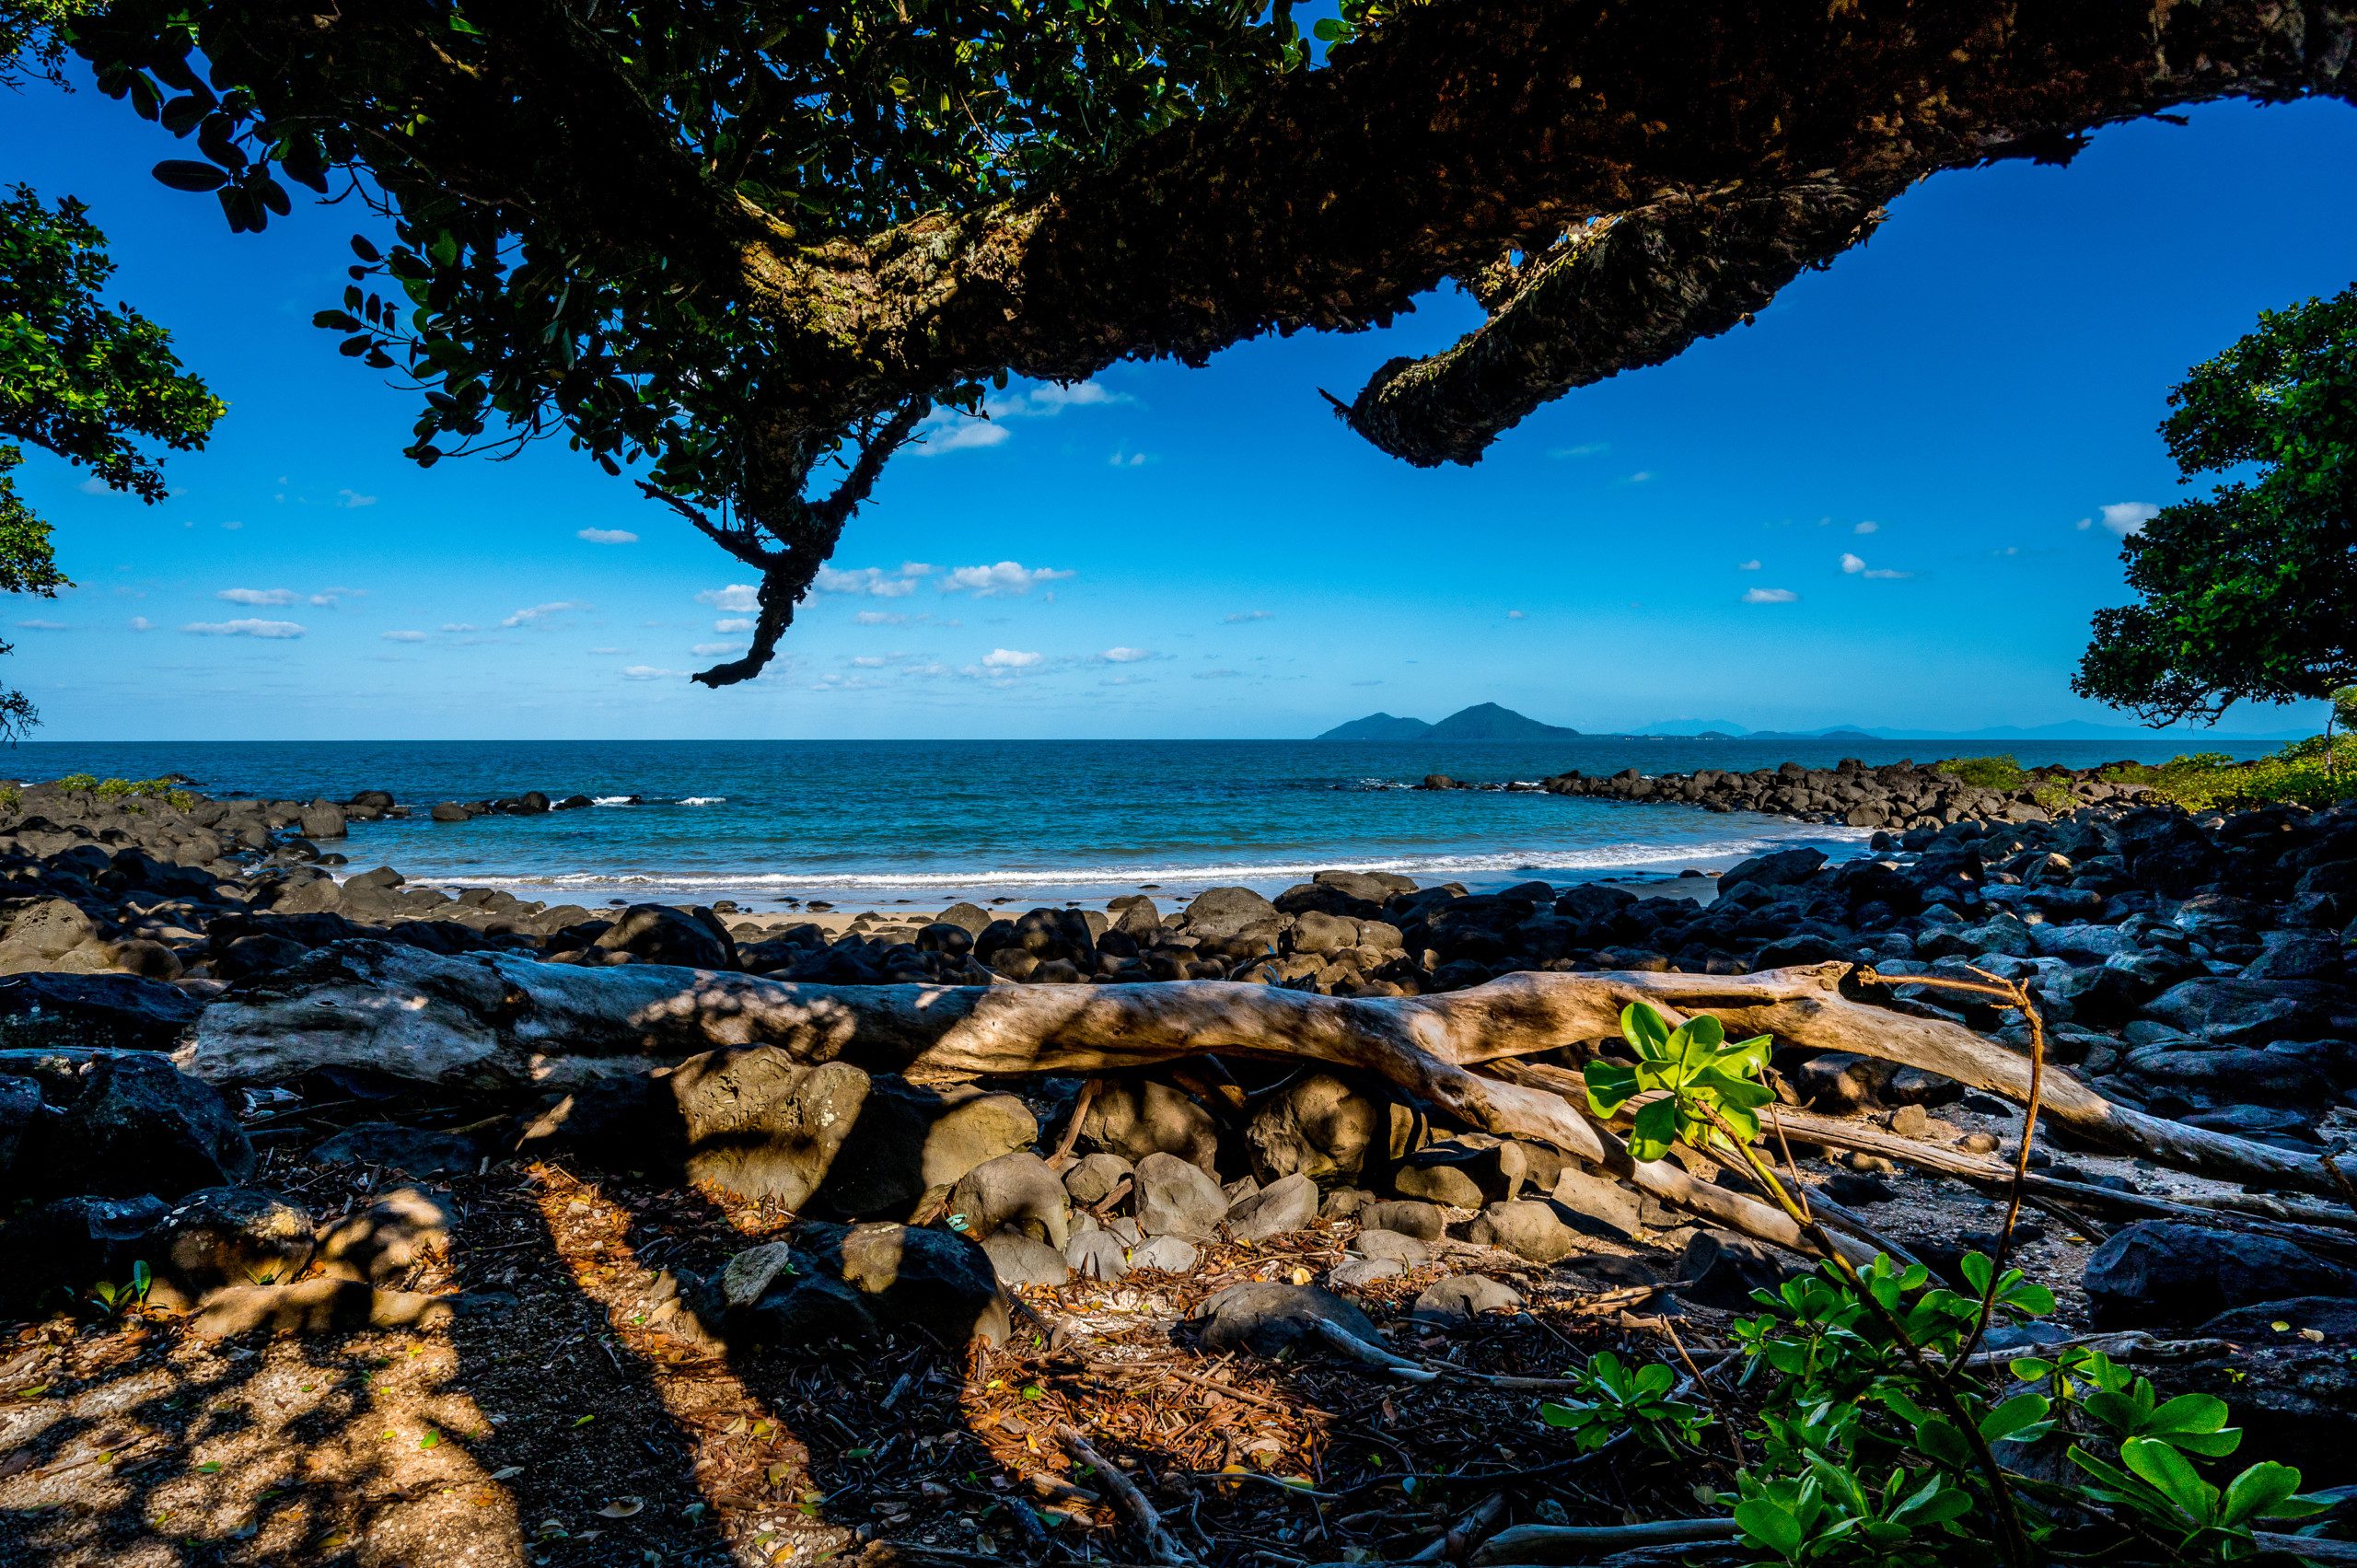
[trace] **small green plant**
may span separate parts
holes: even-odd
[[[87,796],[95,793],[100,785],[97,776],[87,773],[75,773],[64,776],[56,781],[54,787],[64,793]]]
[[[1752,1297],[1763,1311],[1732,1326],[1757,1402],[1756,1424],[1743,1434],[1732,1524],[1760,1568],[1912,1568],[2001,1560],[2025,1565],[2066,1544],[2076,1556],[2091,1526],[2116,1530],[2119,1539],[2096,1556],[2137,1562],[2231,1562],[2256,1553],[2255,1524],[2309,1517],[2325,1504],[2299,1494],[2300,1473],[2272,1462],[2252,1466],[2221,1486],[2201,1476],[2200,1463],[2230,1455],[2241,1441],[2223,1401],[2201,1394],[2163,1400],[2152,1384],[2089,1349],[2012,1361],[2013,1392],[1991,1390],[1970,1357],[1991,1318],[2035,1318],[2054,1309],[2051,1292],[1978,1251],[1961,1259],[1962,1293],[1885,1255],[1851,1262],[1759,1152],[1767,1040],[1725,1044],[1722,1025],[1706,1015],[1675,1028],[1642,1003],[1624,1011],[1621,1028],[1637,1063],[1594,1062],[1586,1070],[1590,1108],[1608,1119],[1635,1105],[1630,1154],[1650,1161],[1681,1142],[1747,1172],[1819,1246],[1821,1267]],[[1576,1400],[1541,1408],[1542,1420],[1572,1431],[1585,1452],[1628,1430],[1662,1451],[1691,1453],[1705,1418],[1675,1401],[1675,1376],[1666,1365],[1634,1369],[1601,1354],[1589,1364]]]
[[[102,1281],[92,1286],[91,1298],[110,1317],[121,1317],[142,1308],[152,1286],[152,1273],[145,1260],[135,1260],[133,1265],[129,1280],[121,1285]]]
[[[2293,743],[2263,758],[2239,762],[2221,752],[2183,755],[2158,765],[2122,763],[2104,771],[2107,781],[2142,787],[2162,800],[2193,813],[2281,804],[2321,807],[2357,796],[2357,735],[2318,736]]]
[[[1599,1448],[1620,1431],[1632,1432],[1641,1442],[1668,1452],[1692,1449],[1699,1434],[1712,1423],[1710,1414],[1672,1398],[1677,1376],[1668,1365],[1632,1366],[1612,1352],[1599,1352],[1572,1376],[1578,1387],[1573,1400],[1541,1404],[1538,1415],[1547,1425],[1571,1432],[1583,1453]]]
[[[0,786],[0,816],[13,817],[20,813],[22,807],[21,790],[13,785]]]
[[[2029,786],[2032,800],[2050,816],[2058,816],[2073,808],[2079,802],[2069,782],[2057,777],[2048,776],[2040,778]]]

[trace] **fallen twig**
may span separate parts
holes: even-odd
[[[1135,1484],[1089,1444],[1079,1431],[1067,1423],[1057,1427],[1057,1436],[1079,1459],[1090,1466],[1132,1518],[1145,1545],[1150,1560],[1171,1568],[1194,1564],[1198,1559],[1169,1533],[1160,1516]]]

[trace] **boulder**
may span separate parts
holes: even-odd
[[[13,1312],[30,1312],[44,1296],[59,1291],[79,1297],[100,1281],[119,1283],[128,1278],[134,1262],[148,1256],[147,1237],[167,1206],[150,1195],[131,1198],[66,1197],[38,1205],[0,1225],[0,1307]]]
[[[1478,1275],[1456,1275],[1440,1280],[1420,1294],[1409,1310],[1411,1318],[1437,1326],[1452,1327],[1472,1321],[1491,1312],[1520,1308],[1523,1299],[1517,1292],[1495,1280]]]
[[[1257,1106],[1244,1128],[1244,1137],[1254,1174],[1265,1182],[1298,1174],[1320,1180],[1353,1179],[1388,1153],[1390,1121],[1388,1102],[1330,1073],[1314,1071],[1295,1079]]]
[[[1316,1184],[1306,1175],[1295,1174],[1284,1177],[1232,1204],[1225,1218],[1229,1235],[1238,1241],[1254,1242],[1308,1228],[1318,1218],[1319,1197]]]
[[[99,925],[74,902],[61,898],[46,898],[23,906],[9,919],[5,935],[0,935],[0,975],[52,970],[64,955],[99,939]]]
[[[1064,1173],[1064,1188],[1074,1202],[1084,1207],[1094,1207],[1106,1202],[1127,1182],[1133,1182],[1134,1168],[1129,1161],[1111,1154],[1097,1152],[1084,1156]]]
[[[885,1325],[919,1328],[946,1344],[959,1345],[976,1338],[1002,1343],[1008,1329],[1007,1308],[988,1255],[975,1243],[950,1231],[872,1223],[847,1226],[807,1223],[795,1230],[795,1244],[811,1255],[822,1277],[834,1278],[861,1294],[871,1312]]]
[[[1129,1272],[1130,1265],[1126,1252],[1119,1237],[1103,1228],[1074,1233],[1064,1249],[1063,1258],[1074,1273],[1085,1278],[1107,1282],[1120,1279]]]
[[[35,1038],[47,1038],[53,1028],[57,1044],[168,1051],[194,1020],[203,1005],[196,998],[159,980],[133,975],[23,972],[0,978],[0,1019],[14,1023],[13,1035],[22,1040],[26,1028],[39,1029]]]
[[[1037,1155],[1027,1151],[1006,1154],[975,1167],[957,1182],[947,1200],[953,1219],[962,1215],[964,1233],[985,1241],[1004,1232],[1022,1234],[1060,1251],[1071,1236],[1071,1219],[1068,1192],[1053,1170]]]
[[[2271,981],[2212,976],[2191,979],[2177,984],[2145,1005],[2144,1016],[2183,1032],[2226,1043],[2261,1045],[2274,1040],[2343,1036],[2357,1031],[2357,1005],[2342,989],[2311,981]]]
[[[1271,1358],[1291,1353],[1329,1353],[1313,1325],[1321,1320],[1334,1325],[1364,1342],[1379,1347],[1384,1342],[1379,1331],[1360,1308],[1344,1299],[1319,1288],[1273,1282],[1248,1282],[1228,1287],[1207,1299],[1190,1315],[1205,1348],[1215,1353],[1244,1351]]]
[[[170,1199],[202,1188],[236,1184],[251,1172],[254,1152],[220,1092],[155,1053],[114,1051],[0,1051],[0,1075],[28,1078],[37,1086],[45,1108],[18,1156],[17,1181],[24,1191],[123,1196],[151,1192]]]
[[[1229,1200],[1202,1167],[1171,1154],[1154,1152],[1136,1163],[1136,1220],[1149,1236],[1173,1236],[1200,1239],[1215,1236],[1226,1214]]]
[[[1772,1291],[1802,1265],[1761,1242],[1727,1232],[1703,1228],[1689,1240],[1682,1256],[1678,1274],[1689,1283],[1679,1293],[1694,1304],[1725,1310],[1745,1311],[1756,1307],[1751,1293],[1761,1290]]]
[[[343,807],[331,802],[319,799],[304,808],[300,815],[297,826],[302,836],[308,840],[341,839],[347,835],[346,814]]]
[[[1718,878],[1717,889],[1722,897],[1732,888],[1748,883],[1772,887],[1805,882],[1827,863],[1824,852],[1805,846],[1747,858],[1730,868]]]
[[[1036,1116],[1019,1097],[967,1086],[935,1087],[912,1085],[895,1075],[877,1075],[860,1109],[855,1132],[842,1148],[817,1201],[833,1214],[856,1217],[908,1214],[926,1192],[949,1187],[984,1163],[1031,1146],[1040,1135]]]
[[[311,1158],[328,1164],[349,1163],[379,1167],[413,1179],[473,1173],[482,1162],[482,1152],[470,1137],[447,1132],[414,1128],[387,1121],[359,1123],[330,1137],[312,1148]]]
[[[1466,1237],[1474,1243],[1500,1247],[1533,1262],[1552,1264],[1578,1250],[1576,1237],[1550,1202],[1538,1200],[1492,1202],[1469,1226]]]
[[[691,1180],[710,1182],[741,1198],[800,1212],[819,1191],[860,1117],[871,1083],[866,1074],[843,1063],[804,1064],[781,1049],[763,1046],[714,1051],[681,1063],[667,1077],[686,1152],[684,1168]]]
[[[335,1277],[380,1284],[399,1282],[427,1259],[448,1252],[455,1216],[443,1201],[420,1190],[405,1188],[386,1192],[366,1209],[336,1224],[320,1241],[318,1255],[323,1272]]]
[[[1081,1141],[1090,1148],[1117,1155],[1135,1164],[1155,1154],[1170,1154],[1210,1171],[1214,1167],[1218,1140],[1216,1124],[1208,1113],[1176,1087],[1150,1079],[1132,1078],[1104,1082],[1082,1120]]]
[[[307,1213],[276,1193],[256,1189],[221,1186],[192,1193],[161,1216],[147,1240],[156,1283],[150,1297],[159,1305],[183,1309],[225,1286],[279,1283],[295,1279],[310,1261],[314,1249],[313,1226]]]
[[[2357,1290],[2357,1275],[2286,1240],[2170,1221],[2138,1221],[2117,1231],[2089,1257],[2083,1278],[2092,1320],[2102,1328],[2177,1328],[2200,1323],[2232,1308],[2278,1297],[2315,1295],[2347,1295]]]
[[[1386,1201],[1362,1205],[1357,1215],[1363,1230],[1384,1230],[1426,1241],[1437,1241],[1446,1232],[1446,1215],[1433,1203],[1414,1201]]]
[[[594,946],[604,951],[623,951],[645,961],[706,970],[733,970],[738,967],[734,940],[721,921],[708,908],[687,912],[662,904],[638,904],[624,910],[610,928],[597,938]]]
[[[1144,1241],[1130,1251],[1130,1265],[1135,1269],[1153,1270],[1183,1274],[1193,1271],[1200,1258],[1199,1249],[1190,1241],[1177,1236],[1157,1236]]]
[[[1249,941],[1264,935],[1271,940],[1285,918],[1271,900],[1252,890],[1239,887],[1223,887],[1207,889],[1189,903],[1183,916],[1189,931],[1202,941]]]
[[[1058,1289],[1069,1281],[1074,1270],[1062,1250],[1018,1230],[1002,1229],[984,1238],[981,1244],[1001,1285],[1028,1285]]]

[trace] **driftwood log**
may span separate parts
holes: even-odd
[[[1515,973],[1465,991],[1411,998],[1334,998],[1246,982],[1190,981],[1109,986],[823,986],[648,964],[588,969],[502,955],[440,956],[403,945],[363,940],[338,944],[207,1006],[178,1060],[189,1072],[219,1084],[269,1083],[327,1068],[358,1069],[448,1087],[564,1086],[614,1072],[648,1072],[713,1049],[766,1043],[810,1063],[840,1060],[922,1080],[1142,1068],[1200,1053],[1314,1063],[1369,1073],[1479,1130],[1549,1144],[1680,1208],[1780,1246],[1806,1251],[1807,1240],[1780,1210],[1695,1178],[1673,1161],[1632,1162],[1620,1139],[1554,1086],[1509,1079],[1509,1059],[1619,1036],[1621,1008],[1643,1000],[1672,1017],[1714,1013],[1735,1037],[1764,1033],[1794,1047],[1852,1052],[1922,1068],[2021,1101],[2028,1091],[2026,1059],[1950,1021],[1915,1016],[1842,994],[1847,965],[1815,965],[1730,977],[1657,973]],[[2347,1179],[2320,1158],[2165,1121],[2115,1104],[2067,1074],[2048,1071],[2045,1113],[2086,1138],[2204,1174],[2341,1197]]]

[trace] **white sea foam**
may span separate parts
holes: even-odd
[[[682,797],[677,804],[687,806],[702,806],[724,803],[726,797],[717,796],[698,796]]]
[[[602,807],[627,807],[635,803],[635,797],[624,796],[593,797],[592,806]]]

